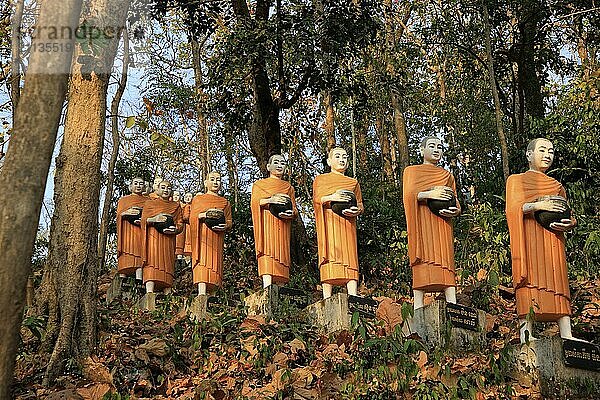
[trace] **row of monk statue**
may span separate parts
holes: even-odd
[[[213,290],[222,283],[224,233],[232,227],[231,205],[225,198],[220,196],[221,175],[211,171],[204,182],[206,193],[194,196],[187,194],[183,204],[173,197],[169,181],[156,182],[153,194],[144,195],[144,179],[136,178],[131,181],[131,194],[120,199],[117,212],[118,272],[124,275],[134,275],[145,283],[147,293],[162,289],[168,292],[172,285],[176,256],[190,254],[194,283],[198,285],[199,295]],[[550,140],[540,138],[530,141],[526,151],[529,168],[527,172],[510,176],[506,184],[506,213],[510,232],[513,275],[522,342],[532,338],[531,309],[537,321],[557,321],[563,338],[571,338],[569,285],[567,275],[564,232],[577,225],[567,206],[565,190],[560,183],[545,174],[553,162],[554,150]],[[444,292],[447,303],[456,303],[456,279],[454,259],[452,218],[461,214],[454,177],[450,172],[438,166],[443,154],[442,142],[437,137],[425,137],[420,146],[423,164],[406,167],[403,178],[403,199],[407,225],[409,256],[413,279],[414,309],[424,307],[424,294],[428,292]],[[317,176],[313,185],[313,200],[318,246],[318,263],[324,298],[331,297],[333,285],[345,285],[349,295],[356,295],[359,276],[356,225],[356,218],[364,212],[360,186],[356,179],[344,176],[349,164],[347,152],[340,147],[329,151],[327,163],[332,171]],[[284,284],[289,280],[291,221],[298,216],[293,186],[282,178],[287,164],[281,155],[272,155],[267,166],[270,177],[253,182],[251,197],[251,206],[258,271],[265,287],[274,284]]]

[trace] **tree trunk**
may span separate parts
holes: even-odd
[[[21,59],[21,25],[24,7],[24,0],[17,0],[15,4],[15,11],[13,15],[11,30],[11,54],[12,52],[11,67],[10,96],[11,97],[13,114],[14,116],[16,111],[20,97],[20,87],[21,75],[20,71]]]
[[[204,105],[206,96],[203,87],[203,73],[201,61],[201,45],[195,38],[191,39],[195,83],[196,105],[196,113],[198,128],[197,134],[199,163],[200,167],[200,182],[203,182],[206,176],[210,171],[210,162],[209,141],[207,124]]]
[[[396,132],[396,136],[398,144],[400,169],[403,171],[409,164],[409,152],[408,137],[405,119],[397,95],[393,93],[391,93],[393,113],[394,125]]]
[[[114,189],[114,172],[119,153],[120,146],[119,113],[119,109],[120,103],[127,85],[127,78],[129,63],[129,45],[128,34],[125,29],[122,36],[123,38],[123,64],[120,79],[117,90],[111,103],[111,126],[113,146],[109,162],[107,173],[107,182],[100,225],[100,229],[98,251],[98,257],[100,265],[100,271],[103,271],[106,261],[106,246],[108,234],[109,216],[110,207]]]
[[[378,115],[376,119],[375,126],[377,135],[379,139],[381,150],[383,169],[383,180],[387,182],[394,182],[394,176],[391,163],[390,147],[390,143],[384,117],[383,115]]]
[[[31,269],[31,259],[45,187],[65,95],[74,37],[54,38],[50,29],[40,29],[33,38],[31,54],[25,83],[14,120],[12,137],[4,165],[0,174],[0,220],[4,222],[0,227],[0,306],[2,312],[0,323],[0,399],[10,398],[9,390],[12,379],[24,301],[26,281]],[[74,30],[78,23],[82,0],[45,0],[41,6],[37,27],[70,27]],[[64,51],[46,52],[38,51],[46,43],[60,43]]]
[[[106,40],[93,57],[94,71],[85,70],[90,66],[79,62],[88,62],[90,55],[85,58],[79,57],[84,54],[80,44],[76,46],[68,97],[68,106],[62,145],[56,164],[54,200],[55,208],[52,222],[48,262],[45,269],[43,297],[57,306],[49,317],[49,321],[58,322],[57,326],[48,326],[46,343],[56,339],[43,382],[48,386],[62,371],[65,361],[71,357],[82,359],[92,353],[96,343],[96,291],[98,268],[97,246],[98,242],[98,213],[101,176],[100,172],[105,128],[106,98],[109,79],[118,46],[118,34]],[[91,0],[89,8],[93,21],[98,23],[101,30],[108,28],[123,29],[129,6],[129,0]]]
[[[517,79],[520,90],[519,91],[521,98],[520,125],[524,126],[525,114],[535,118],[543,118],[545,114],[542,90],[542,82],[537,72],[537,68],[539,61],[536,55],[536,48],[543,40],[543,35],[539,28],[545,13],[544,7],[540,0],[525,0],[518,3],[517,8],[518,29],[517,42],[514,47],[510,52],[512,60],[516,62],[518,67],[517,72]],[[526,143],[529,138],[521,138],[522,143]]]
[[[325,109],[326,114],[325,119],[324,129],[326,134],[326,153],[328,154],[330,150],[336,146],[335,133],[335,111],[331,91],[328,90],[324,93],[323,102]]]
[[[502,164],[504,178],[505,182],[510,174],[508,156],[508,148],[507,141],[503,126],[501,106],[496,85],[496,80],[494,66],[494,62],[491,44],[491,32],[489,20],[489,15],[487,7],[484,2],[483,7],[483,18],[485,33],[485,44],[488,62],[488,74],[494,102],[496,123],[501,150]]]

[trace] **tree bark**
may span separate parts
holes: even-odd
[[[106,247],[108,234],[109,216],[110,207],[114,189],[114,172],[119,153],[120,145],[119,114],[119,107],[127,84],[129,61],[129,45],[128,34],[125,29],[122,36],[123,38],[123,64],[120,78],[117,90],[111,103],[111,130],[113,146],[108,166],[106,190],[103,205],[100,225],[100,229],[98,251],[98,257],[100,265],[100,271],[104,270],[106,259]]]
[[[198,127],[197,135],[198,147],[198,153],[200,169],[200,182],[203,182],[210,169],[210,162],[209,141],[207,123],[205,113],[205,98],[206,98],[203,87],[203,73],[201,61],[201,44],[193,37],[191,41],[193,61],[196,99],[196,115]]]
[[[335,133],[335,111],[331,91],[327,90],[329,91],[325,91],[323,99],[323,103],[325,110],[325,123],[323,127],[325,131],[326,135],[326,149],[327,155],[330,150],[336,146]]]
[[[20,70],[21,62],[21,25],[24,8],[24,0],[17,0],[15,4],[15,11],[13,15],[11,30],[11,51],[12,55],[11,62],[11,70],[10,95],[13,107],[12,106],[14,116],[20,99],[20,88],[21,74]]]
[[[2,311],[0,323],[0,399],[10,398],[9,390],[12,379],[24,301],[26,281],[31,269],[30,264],[47,177],[67,86],[68,72],[71,60],[74,37],[50,38],[51,29],[37,31],[33,39],[28,71],[16,114],[14,115],[13,134],[4,165],[0,174],[0,220],[4,222],[0,228],[0,307]],[[78,22],[82,0],[45,0],[41,6],[37,25],[43,27],[70,27],[74,30]],[[39,49],[46,43],[63,43],[62,51],[40,53]]]
[[[400,169],[403,171],[410,164],[409,157],[408,137],[405,118],[397,96],[394,92],[391,96],[393,112],[394,125],[398,144]]]
[[[501,151],[502,163],[504,178],[505,182],[510,174],[508,155],[508,148],[507,141],[503,126],[501,107],[496,84],[496,80],[494,66],[494,62],[491,44],[491,32],[489,19],[489,15],[487,7],[484,2],[483,7],[483,18],[485,33],[485,44],[488,62],[488,74],[494,103],[497,132],[499,139]]]
[[[107,88],[119,40],[116,34],[97,49],[93,57],[93,70],[89,70],[89,53],[83,59],[84,51],[80,45],[76,46],[68,97],[68,106],[62,145],[56,164],[54,201],[55,209],[52,221],[48,262],[45,269],[43,296],[56,305],[49,316],[49,321],[57,322],[56,326],[48,325],[45,342],[55,341],[43,383],[49,385],[63,369],[65,360],[71,357],[81,359],[92,353],[96,343],[96,291],[98,268],[98,213],[101,175],[100,171],[104,138]],[[102,30],[109,26],[119,30],[124,26],[129,6],[129,0],[92,0],[89,6],[90,14],[83,18],[93,21]]]
[[[382,115],[378,115],[376,119],[375,126],[376,132],[379,139],[381,150],[383,169],[383,175],[384,181],[389,182],[394,182],[394,176],[392,168],[390,150],[390,143],[386,126],[385,121],[385,117]]]

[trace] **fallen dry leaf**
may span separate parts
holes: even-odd
[[[85,400],[101,400],[111,389],[111,385],[107,383],[97,383],[92,385],[80,388],[77,389],[77,393]]]

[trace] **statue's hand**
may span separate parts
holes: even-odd
[[[283,205],[286,204],[287,200],[286,196],[280,195],[281,194],[276,194],[272,196],[271,196],[269,200],[269,203],[272,204],[279,204]]]
[[[226,229],[226,224],[219,224],[214,226],[213,226],[212,230],[216,232],[224,232]]]
[[[576,221],[573,219],[562,219],[561,222],[554,222],[550,224],[550,228],[556,231],[563,232],[570,231],[576,225]]]
[[[123,215],[138,215],[139,211],[138,209],[132,207],[126,210],[121,214]]]
[[[330,197],[331,201],[340,202],[348,202],[352,200],[352,198],[350,195],[339,192],[336,192],[330,195]]]
[[[294,213],[292,210],[288,210],[288,211],[281,212],[279,213],[279,217],[283,219],[291,219],[294,217]]]
[[[350,217],[355,217],[359,215],[360,214],[360,210],[358,207],[354,206],[347,209],[342,210],[342,214],[345,216]]]
[[[560,202],[556,201],[557,202],[550,200],[541,200],[541,201],[534,202],[536,211],[542,211],[561,212],[565,211],[566,208],[564,204]]]
[[[440,186],[432,189],[426,192],[427,196],[427,198],[435,200],[448,200],[452,199],[453,195],[453,191],[451,188],[444,186]]]
[[[453,217],[460,215],[460,210],[456,207],[448,207],[450,208],[440,210],[439,213],[444,217],[452,218]]]
[[[165,234],[170,234],[168,235],[175,234],[177,232],[177,228],[175,226],[171,226],[171,227],[164,229],[162,233]]]
[[[153,218],[153,222],[157,223],[161,223],[167,221],[167,216],[163,214],[159,214],[154,217]]]
[[[198,218],[199,220],[203,220],[206,219],[207,215],[206,212],[202,212],[198,214]]]

